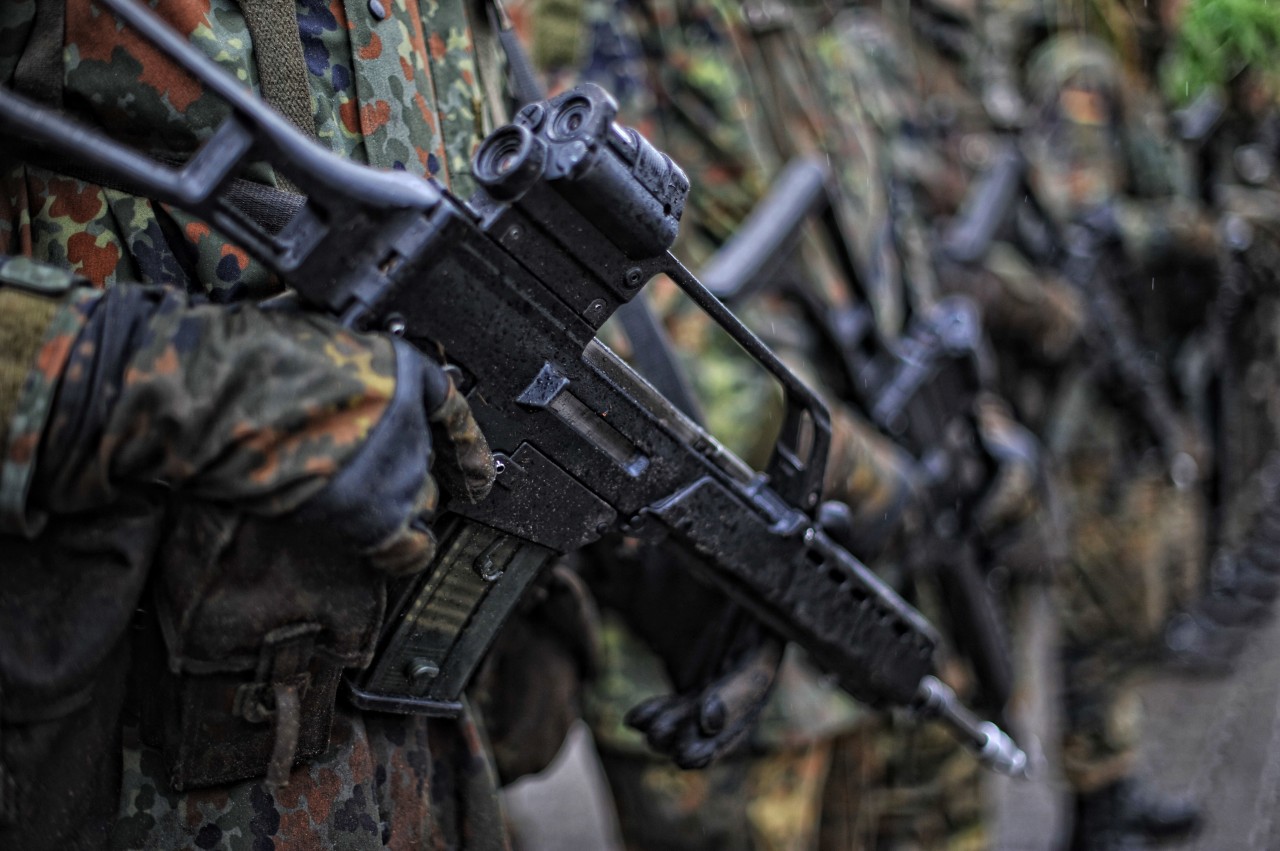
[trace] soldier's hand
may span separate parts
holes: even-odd
[[[1042,465],[1039,445],[1033,435],[1014,419],[1006,404],[997,397],[984,392],[977,402],[977,419],[980,439],[988,455],[996,465],[996,471],[974,511],[974,519],[982,533],[990,538],[1021,523],[1031,517],[1041,506]]]
[[[439,504],[442,484],[454,498],[474,501],[486,495],[494,476],[489,450],[466,405],[441,368],[403,342],[381,335],[356,334],[320,317],[244,306],[191,305],[181,294],[159,288],[120,285],[97,298],[75,301],[79,327],[60,374],[57,394],[40,442],[31,506],[48,511],[67,512],[95,508],[128,489],[167,488],[186,497],[219,503],[264,516],[288,516],[334,530],[378,567],[396,574],[423,568],[435,550],[427,524]],[[431,473],[433,443],[439,482]]]
[[[1189,205],[1174,204],[1170,214],[1170,229],[1174,250],[1181,256],[1195,258],[1210,258],[1214,256],[1219,246],[1219,235],[1216,220],[1206,212]]]
[[[723,593],[694,579],[695,557],[672,547],[622,540],[613,547],[583,560],[584,574],[600,606],[618,613],[638,638],[660,659],[673,693],[644,700],[628,714],[626,723],[643,733],[651,746],[685,768],[701,767],[733,750],[748,735],[768,696],[781,653],[780,642],[750,614],[726,598]]]
[[[678,766],[687,769],[702,768],[736,749],[747,737],[755,725],[772,689],[782,660],[783,642],[774,635],[762,633],[755,640],[733,657],[719,676],[701,688],[677,694],[655,696],[631,709],[624,718],[627,724],[645,735],[647,742],[657,752],[669,755]],[[751,628],[762,629],[756,624],[749,624]]]
[[[1189,420],[1181,419],[1171,425],[1170,446],[1166,447],[1168,472],[1171,481],[1180,491],[1195,486],[1202,478],[1213,462],[1212,446],[1202,435],[1199,429]]]
[[[1054,361],[1062,359],[1080,337],[1086,322],[1086,311],[1081,297],[1076,289],[1064,281],[1053,277],[1047,277],[1042,281],[1043,311],[1040,319],[1044,325],[1041,340],[1041,350],[1046,357]]]
[[[391,520],[400,517],[394,531],[368,548],[371,564],[395,576],[425,568],[435,553],[436,541],[429,525],[439,507],[440,485],[452,498],[474,503],[486,497],[495,478],[492,455],[467,403],[443,369],[398,339],[394,344],[396,358],[410,367],[400,370],[405,385],[399,388],[391,404],[403,404],[409,420],[394,429],[384,429],[383,437],[390,444],[362,451],[383,457],[388,465],[409,464],[411,475],[422,478],[417,496],[409,513],[395,514],[404,504],[396,504]],[[317,510],[359,510],[350,500],[360,500],[377,478],[370,482],[358,463],[351,464],[350,482],[342,482],[342,473],[298,512],[298,519],[305,521]],[[413,413],[425,410],[429,426],[428,455],[410,457],[406,454],[417,435],[425,433]],[[435,464],[428,471],[418,459],[429,458],[433,450]]]

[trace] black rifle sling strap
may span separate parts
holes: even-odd
[[[226,184],[225,199],[256,224],[272,234],[278,234],[306,203],[306,197],[297,193],[240,178],[233,178]],[[60,156],[52,152],[25,149],[5,154],[51,171],[69,176],[94,185],[147,198],[147,193],[115,176]],[[157,160],[157,167],[173,167],[176,163]]]

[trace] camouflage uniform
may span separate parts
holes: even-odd
[[[1227,223],[1228,241],[1220,250],[1219,264],[1222,274],[1217,298],[1206,325],[1210,342],[1201,389],[1205,403],[1204,418],[1214,423],[1216,459],[1216,565],[1231,572],[1245,566],[1272,569],[1279,563],[1273,550],[1280,527],[1267,519],[1278,507],[1275,480],[1280,444],[1280,420],[1275,409],[1277,304],[1275,282],[1280,214],[1280,184],[1271,165],[1280,135],[1280,115],[1275,111],[1273,89],[1261,72],[1246,70],[1229,82],[1222,122],[1197,149],[1201,189]]]
[[[117,731],[103,730],[101,756],[92,775],[118,794],[118,817],[108,843],[116,848],[243,847],[505,847],[483,735],[468,717],[457,723],[364,714],[338,706],[330,746],[320,757],[293,771],[286,787],[253,780],[207,789],[171,790],[165,761],[129,727],[121,746]],[[469,153],[491,121],[498,85],[492,43],[475,31],[464,4],[387,0],[375,3],[301,0],[295,6],[297,41],[280,54],[232,0],[163,4],[158,13],[225,69],[271,98],[281,92],[279,66],[294,61],[304,98],[276,102],[324,145],[359,162],[437,176],[464,196],[470,192]],[[0,183],[0,253],[28,255],[70,270],[100,289],[131,281],[175,286],[222,302],[266,296],[279,286],[249,255],[197,220],[158,203],[32,166],[7,166]],[[0,80],[65,109],[154,155],[184,157],[211,132],[225,112],[215,97],[175,70],[156,50],[88,0],[66,0],[64,15],[55,14],[60,4],[18,0],[0,9]],[[164,518],[164,502],[149,496],[121,501],[107,513],[54,521],[30,544],[6,537],[4,547],[16,558],[31,558],[41,547],[70,548],[83,570],[76,595],[117,597],[131,613],[150,562],[184,523]],[[39,362],[44,372],[27,378],[26,404],[46,410],[80,304],[93,301],[92,291],[76,290],[44,335]],[[127,623],[97,618],[107,674],[96,679],[98,691],[123,682],[122,666]],[[9,434],[4,483],[20,480],[32,457],[21,430],[41,424],[31,413]],[[39,307],[27,312],[24,329],[48,325],[49,311]],[[11,486],[4,498],[7,518],[21,500]],[[20,718],[20,708],[7,693],[6,720]],[[251,177],[270,184],[279,181],[262,166]],[[133,696],[145,714],[151,693],[144,689]],[[346,663],[368,664],[367,645]],[[273,342],[268,334],[254,351],[269,353]],[[377,360],[361,380],[377,383]],[[295,406],[299,396],[285,393],[280,403]],[[364,407],[365,429],[376,410]],[[378,585],[362,580],[373,595]]]
[[[1197,588],[1204,557],[1204,510],[1195,487],[1174,487],[1157,453],[1132,449],[1152,446],[1137,417],[1110,401],[1103,388],[1083,370],[1070,371],[1057,396],[1047,441],[1063,471],[1073,527],[1070,565],[1063,572],[1062,590],[1067,713],[1064,762],[1069,780],[1082,794],[1110,786],[1131,774],[1139,708],[1130,681],[1174,608],[1187,605]],[[1129,136],[1121,136],[1119,80],[1114,60],[1099,44],[1077,36],[1061,36],[1038,50],[1029,71],[1042,120],[1027,137],[1033,187],[1046,211],[1062,224],[1103,203],[1115,204],[1118,230],[1126,258],[1141,270],[1179,250],[1192,259],[1205,243],[1192,205],[1173,197],[1172,187],[1144,184],[1144,179],[1177,173],[1171,165],[1143,167],[1134,161],[1144,152],[1160,152],[1159,138],[1144,143],[1142,127],[1126,127]],[[1166,286],[1171,277],[1142,274],[1140,280]]]

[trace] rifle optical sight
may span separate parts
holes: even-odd
[[[478,150],[472,167],[477,179],[495,201],[511,202],[525,194],[540,176],[631,259],[657,257],[674,243],[689,187],[687,176],[670,158],[656,149],[636,131],[616,124],[617,103],[599,86],[585,84],[547,101],[530,104],[521,110],[514,123],[493,133]]]
[[[546,145],[525,127],[514,125],[506,125],[486,138],[475,154],[473,165],[473,175],[490,196],[498,201],[511,202],[522,196],[542,175],[546,157]]]

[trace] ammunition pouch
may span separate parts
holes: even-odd
[[[385,581],[327,532],[279,520],[268,520],[202,506],[184,505],[176,510],[171,533],[161,547],[155,582],[156,626],[162,639],[145,641],[153,657],[138,664],[149,690],[140,706],[141,734],[145,742],[161,750],[175,791],[263,777],[276,787],[285,784],[293,768],[327,749],[337,689],[344,669],[366,667],[372,658],[385,603]]]
[[[130,625],[141,598],[159,529],[161,512],[141,501],[123,500],[106,511],[51,517],[43,534],[28,541],[12,535],[0,539],[0,849],[74,849],[103,847],[121,796],[121,718],[124,708]]]

